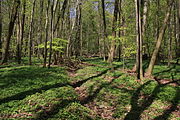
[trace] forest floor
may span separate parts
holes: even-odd
[[[113,62],[114,72],[106,61],[105,62],[98,58],[93,58],[91,59],[86,59],[78,65],[78,69],[72,70],[66,67],[58,66],[54,66],[49,69],[40,67],[38,60],[35,66],[21,65],[12,64],[0,66],[0,120],[19,120],[23,119],[34,120],[102,120],[106,119],[113,120],[136,120],[140,119],[145,120],[180,120],[180,89],[179,85],[180,73],[180,65],[172,64],[169,68],[164,64],[156,65],[154,69],[154,78],[146,78],[141,81],[136,79],[135,75],[129,70],[133,67],[134,61],[132,60],[125,60],[125,68],[124,70],[122,62]]]

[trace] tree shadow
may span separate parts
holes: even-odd
[[[75,83],[72,83],[73,88],[79,87],[86,82],[91,79],[93,79],[103,75],[104,74],[105,74],[111,69],[107,69],[98,74],[91,77],[87,78],[83,80],[81,80]]]
[[[92,101],[96,98],[98,94],[103,88],[108,86],[112,84],[114,81],[116,79],[122,75],[118,75],[118,76],[115,77],[117,78],[114,78],[109,82],[102,83],[94,92],[93,87],[90,88],[90,92],[88,96],[87,96],[79,102],[83,105],[88,103]]]
[[[161,73],[163,73],[170,72],[173,68],[174,70],[176,66],[175,65],[166,70],[161,71],[159,72],[153,74],[157,76]]]
[[[178,106],[180,101],[180,96],[179,92],[180,94],[180,89],[177,89],[176,94],[176,95],[172,101],[171,106],[163,112],[163,114],[154,118],[154,120],[168,120],[169,116],[170,118],[171,113],[177,110],[178,110]]]
[[[9,93],[8,94],[9,96],[1,96],[0,102],[0,106],[3,103],[9,102],[13,100],[21,100],[30,95],[34,94],[38,92],[40,93],[44,90],[48,90],[52,88],[55,88],[63,86],[68,85],[68,82],[67,82],[65,77],[54,74],[55,73],[59,71],[57,70],[62,70],[62,74],[64,73],[63,69],[55,69],[57,68],[52,69],[48,69],[36,67],[22,67],[24,68],[19,68],[15,70],[14,69],[7,72],[0,76],[0,81],[2,85],[0,90],[5,90],[14,89],[15,92],[12,92],[15,94]],[[52,79],[54,80],[54,84],[53,85]],[[26,89],[24,88],[29,87]],[[63,80],[64,82],[64,83],[62,82]],[[18,89],[17,91],[15,90]],[[47,78],[48,76],[48,80]]]
[[[67,83],[58,83],[51,85],[47,85],[40,88],[30,90],[21,92],[16,94],[12,96],[1,99],[0,100],[0,105],[4,103],[5,103],[15,100],[21,100],[25,98],[29,95],[31,95],[37,93],[42,93],[42,91],[46,90],[44,91],[54,88],[56,88],[68,85]]]
[[[143,77],[145,73],[145,71],[148,67],[149,63],[148,61],[145,61],[142,68],[143,70]]]
[[[79,102],[77,100],[73,99],[70,100],[66,99],[64,100],[63,100],[59,103],[58,104],[54,104],[51,108],[52,109],[47,110],[49,111],[44,110],[41,112],[33,119],[31,120],[47,120],[55,115],[62,109],[69,105],[70,103],[75,102]]]
[[[140,95],[141,97],[140,93],[143,88],[152,82],[153,81],[149,81],[147,82],[138,88],[133,95],[131,99],[131,105],[132,107],[130,111],[126,116],[124,120],[140,120],[140,116],[143,111],[150,106],[155,98],[155,97],[159,91],[159,86],[156,86],[151,95],[147,97],[145,97],[144,101],[140,104],[139,105],[139,100],[138,102]]]
[[[131,99],[131,108],[130,112],[126,115],[124,120],[138,120],[142,119],[140,117],[144,110],[146,110],[153,102],[157,97],[158,93],[160,92],[160,88],[163,87],[168,84],[173,83],[171,82],[164,84],[158,84],[153,90],[151,94],[152,95],[146,95],[142,96],[141,93],[142,89],[146,87],[145,86],[149,85],[152,81],[149,81],[145,83],[136,90]],[[142,98],[144,99],[140,102],[137,100],[141,100],[139,99]],[[176,101],[175,104],[176,106],[177,102],[176,100],[175,100]],[[179,95],[175,96],[178,97],[179,97]],[[174,99],[178,99],[176,98]]]
[[[105,74],[110,70],[112,69],[110,68],[109,68],[105,70],[96,75],[93,76],[83,80],[81,80],[75,83],[73,83],[70,85],[74,88],[79,87],[86,82],[91,79],[93,79],[103,75],[104,74]],[[122,67],[122,65],[117,65],[114,67],[114,71],[115,70],[120,67]]]

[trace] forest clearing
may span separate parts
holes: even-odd
[[[180,19],[180,0],[0,0],[0,120],[180,120]]]

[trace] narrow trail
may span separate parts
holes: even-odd
[[[109,68],[105,70],[96,75],[93,76],[86,79],[81,80],[75,83],[73,83],[67,84],[72,87],[73,87],[76,92],[79,96],[77,100],[72,100],[68,101],[68,100],[63,101],[59,104],[58,105],[54,105],[50,110],[47,111],[49,112],[43,112],[38,115],[36,119],[32,119],[34,120],[38,120],[40,119],[47,120],[55,115],[59,112],[59,110],[64,108],[73,102],[78,102],[82,105],[86,107],[88,107],[87,104],[91,102],[96,98],[98,93],[102,90],[103,87],[110,85],[113,81],[119,77],[119,76],[111,78],[111,79],[106,82],[101,84],[98,86],[96,86],[96,89],[90,94],[87,93],[86,95],[82,97],[80,93],[84,91],[77,91],[77,89],[79,89],[83,88],[83,84],[84,84],[91,80],[94,81],[94,79],[98,78],[106,74],[108,74],[106,73],[112,69],[110,68]],[[117,66],[113,69],[116,69],[120,67],[121,66]],[[87,87],[86,91],[88,89]],[[90,107],[89,109],[91,109]]]

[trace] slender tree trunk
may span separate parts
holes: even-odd
[[[22,53],[22,48],[24,36],[25,20],[26,14],[26,0],[23,0],[23,7],[22,20],[20,20],[21,24],[20,27],[21,25],[21,31],[20,44],[18,55],[18,62],[20,65],[21,61]]]
[[[66,56],[69,58],[72,53],[72,43],[73,45],[72,36],[75,29],[75,26],[76,20],[72,20],[72,24],[70,30],[70,32],[68,38],[68,42],[66,50]],[[76,9],[78,5],[78,1],[77,0],[74,6],[74,9]],[[70,26],[70,21],[69,24]],[[70,17],[70,16],[69,15],[69,17]]]
[[[44,28],[42,20],[43,22],[43,17],[44,13],[43,15],[44,7],[44,0],[40,0],[40,2],[39,6],[40,10],[39,15],[40,13],[39,22],[39,26],[38,29],[39,27],[38,33],[39,37],[38,38],[38,42],[37,40],[38,45],[42,43],[43,35],[44,29],[43,31]],[[42,51],[38,46],[37,50],[37,54],[38,58],[40,58],[42,53]],[[44,58],[44,55],[43,56]]]
[[[180,51],[179,53],[180,49],[180,0],[178,0],[177,5],[177,58],[180,59]]]
[[[60,13],[57,19],[57,21],[54,27],[54,32],[55,32],[58,26],[60,19],[60,18],[64,19],[65,10],[66,10],[68,2],[68,0],[64,0],[62,8]]]
[[[49,56],[49,60],[48,67],[49,69],[51,64],[52,50],[52,44],[54,36],[54,30],[53,32],[54,28],[54,20],[53,22],[54,18],[55,6],[54,8],[56,1],[57,0],[53,0],[51,7],[51,22],[50,20],[51,28],[51,36],[50,43]]]
[[[157,41],[156,46],[152,55],[151,60],[149,64],[149,66],[146,73],[147,76],[151,76],[152,74],[152,73],[155,63],[157,57],[161,44],[165,31],[167,27],[168,21],[170,17],[171,10],[173,2],[172,1],[169,7],[164,20],[163,25],[159,33]]]
[[[146,30],[145,32],[146,28],[145,30],[146,26],[147,19],[148,9],[148,0],[143,0],[143,13],[142,18],[143,16],[142,23],[142,39],[143,37],[142,45],[145,45],[145,40],[144,42],[145,38],[145,34]],[[146,51],[145,46],[143,49],[143,53],[147,52]],[[147,46],[147,45],[146,44],[146,46]]]
[[[168,50],[168,66],[169,68],[171,63],[172,57],[172,23],[171,22],[172,20],[170,18],[169,23],[169,27],[168,25],[169,31],[169,37]]]
[[[3,19],[2,15],[2,11],[1,7],[2,5],[1,6],[2,2],[1,0],[0,3],[0,59],[2,55],[2,19]]]
[[[46,17],[45,30],[45,35],[44,48],[44,62],[43,67],[46,67],[47,57],[47,50],[48,52],[47,45],[48,37],[49,23],[49,15],[48,17],[49,13],[50,1],[51,0],[48,0],[48,3],[46,9]]]
[[[29,62],[29,65],[32,65],[32,46],[33,32],[33,28],[34,20],[34,16],[35,8],[36,0],[33,0],[33,4],[31,14],[30,24],[29,33],[29,44],[28,42],[29,46],[28,44],[29,51],[28,49]]]
[[[78,0],[78,5],[76,11],[76,34],[75,47],[76,47],[75,49],[75,53],[76,59],[79,55],[80,56],[81,45],[80,41],[81,37],[81,4],[82,4],[81,0]]]
[[[139,5],[141,5],[141,1],[139,0],[135,0],[136,8],[136,27],[137,41],[137,51],[136,60],[136,64],[137,78],[139,79],[143,79],[143,75],[142,64],[142,29],[141,25],[142,27],[141,20],[141,14],[140,10],[141,6]]]
[[[12,13],[10,19],[8,30],[7,37],[5,42],[5,46],[3,55],[2,60],[2,64],[7,62],[8,61],[9,47],[11,38],[13,33],[15,22],[17,17],[18,9],[20,5],[20,0],[14,0],[14,4],[12,9]]]
[[[144,2],[143,7],[143,13],[142,26],[142,35],[144,38],[145,34],[145,31],[147,19],[148,9],[148,0],[143,0],[143,4]]]
[[[18,64],[22,63],[20,61],[20,54],[21,40],[21,32],[22,34],[21,30],[21,26],[20,17],[20,12],[17,17],[17,23],[16,27],[17,33],[17,40],[16,53],[16,57]]]
[[[117,22],[117,20],[118,16],[117,18],[118,14],[118,10],[119,12],[118,6],[119,0],[115,0],[114,16],[113,18],[112,33],[113,38],[111,42],[111,45],[108,57],[108,62],[111,63],[113,62],[114,54],[115,50],[115,46],[116,40],[115,42],[116,34],[116,30],[117,24],[116,26]]]
[[[104,38],[103,43],[103,56],[104,62],[106,59],[106,43],[105,42],[107,38],[106,25],[106,21],[105,8],[105,4],[104,0],[101,0],[102,4],[102,8],[103,22],[103,40]]]
[[[121,28],[121,19],[122,21],[121,16],[122,8],[121,10],[122,5],[121,7],[122,0],[120,0],[119,3],[119,28]],[[121,41],[119,41],[118,52],[118,61],[121,61],[121,53],[122,49],[121,46],[122,48]],[[119,30],[118,32],[118,36],[120,39],[121,35],[121,30]]]

